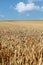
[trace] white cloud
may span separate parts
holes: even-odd
[[[5,16],[4,15],[0,15],[0,18],[4,18]]]
[[[17,3],[15,10],[16,9],[18,12],[22,13],[22,12],[35,10],[39,10],[41,8],[39,6],[34,4],[35,3],[30,3],[26,4],[22,2],[21,2]]]

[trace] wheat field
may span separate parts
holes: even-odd
[[[43,65],[43,21],[39,20],[41,21],[0,21],[0,65]]]

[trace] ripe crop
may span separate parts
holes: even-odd
[[[13,30],[9,29],[0,29],[0,65],[43,65],[43,31],[38,30],[33,28],[34,29],[29,30],[25,28],[23,30],[23,28],[19,30],[18,31],[16,27],[15,31],[13,27]]]

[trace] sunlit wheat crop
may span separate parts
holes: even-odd
[[[3,22],[5,23],[1,22],[3,23],[0,22],[0,65],[43,65],[43,27],[42,29],[43,25],[41,24],[37,24],[33,23],[36,25],[34,25],[31,23],[27,23],[27,24],[22,22],[20,25],[20,22],[16,22],[16,24],[13,22],[5,22],[7,23]]]

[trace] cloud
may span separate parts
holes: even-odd
[[[17,3],[17,4],[15,9],[20,13],[28,11],[37,10],[41,9],[40,8],[39,6],[34,4],[35,3],[30,3],[26,4],[22,2],[21,2]]]
[[[5,16],[4,15],[0,15],[0,18],[4,18]]]

